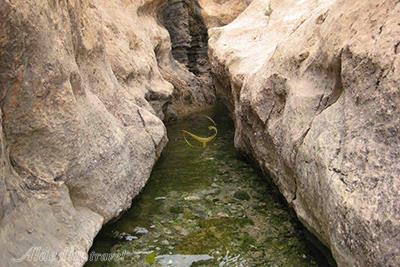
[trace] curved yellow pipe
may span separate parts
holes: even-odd
[[[201,143],[203,148],[205,148],[209,142],[211,142],[216,137],[218,133],[218,129],[215,127],[216,125],[216,124],[210,117],[206,116],[203,117],[205,117],[213,123],[215,126],[210,126],[208,128],[209,130],[213,130],[214,132],[214,134],[208,137],[204,137],[196,135],[190,132],[185,130],[181,130],[186,143],[190,146],[193,147],[193,146],[187,139],[185,135],[186,134],[193,138],[195,140]]]

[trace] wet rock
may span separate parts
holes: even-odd
[[[127,235],[125,238],[125,240],[130,241],[136,240],[139,238],[137,236]]]
[[[213,259],[214,258],[208,255],[159,255],[161,256],[157,256],[157,260],[161,265],[166,266],[187,267],[191,267],[194,263],[199,262],[208,261]]]
[[[238,191],[236,191],[233,195],[233,197],[239,200],[250,200],[250,196],[246,191],[240,190]]]
[[[201,200],[201,197],[197,195],[190,195],[186,197],[184,197],[184,200],[189,201],[197,201]]]
[[[172,213],[177,214],[183,213],[184,209],[184,207],[179,204],[171,207],[170,207],[169,211]]]
[[[214,197],[210,195],[207,195],[205,198],[207,201],[214,202]],[[216,201],[218,201],[217,199]]]
[[[205,219],[208,217],[208,212],[202,208],[195,208],[193,211],[194,216],[198,218]]]
[[[258,258],[259,258],[263,257],[263,253],[261,251],[257,251],[253,253],[253,257],[257,259]]]
[[[229,170],[225,168],[222,168],[222,167],[218,170],[218,174],[220,175],[224,175],[229,173]]]
[[[142,227],[135,227],[134,231],[133,231],[135,234],[140,236],[147,235],[149,232],[146,228]]]
[[[229,215],[227,213],[223,212],[218,212],[217,215],[219,217],[229,217]]]
[[[179,116],[178,112],[174,109],[176,108],[172,106],[168,108],[165,112],[165,121],[169,123],[174,122],[176,122],[178,120]]]
[[[191,209],[190,208],[186,208],[186,206],[183,211],[183,217],[188,220],[195,218],[194,217],[194,215]]]
[[[180,233],[178,234],[185,236],[189,234],[189,231],[181,226],[176,225],[175,227],[174,225],[174,229]]]
[[[120,232],[113,232],[114,239],[115,238],[119,238],[117,239],[128,241],[136,240],[139,238],[136,236],[134,236],[124,232],[118,233]]]
[[[203,196],[216,195],[220,193],[221,191],[221,189],[219,188],[211,188],[213,189],[208,189],[200,191],[200,193],[199,194]]]
[[[171,235],[172,233],[173,232],[168,229],[164,229],[164,233],[168,235]]]

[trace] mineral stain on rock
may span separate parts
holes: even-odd
[[[327,258],[306,238],[309,234],[302,227],[280,196],[273,184],[239,156],[233,146],[233,125],[224,107],[218,106],[203,112],[215,119],[221,133],[214,142],[205,148],[192,148],[187,146],[181,136],[180,128],[192,129],[199,133],[207,134],[207,121],[199,119],[198,114],[167,127],[170,141],[153,171],[149,183],[134,201],[132,207],[118,220],[105,226],[96,239],[91,252],[111,252],[127,255],[118,261],[111,262],[89,261],[86,266],[146,266],[146,258],[155,256],[154,266],[180,266],[327,266],[335,264]],[[148,229],[148,233],[135,240],[128,241],[116,237],[116,233],[135,234],[136,229]]]

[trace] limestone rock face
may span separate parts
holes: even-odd
[[[316,1],[272,0],[255,0],[236,20],[224,27],[210,30],[209,53],[213,72],[219,84],[217,90],[229,105],[236,125],[235,144],[240,150],[252,156],[262,169],[269,173],[287,200],[292,205],[301,221],[330,248],[339,266],[398,266],[400,262],[400,146],[400,5],[398,1],[363,1],[325,0]]]
[[[202,13],[206,24],[208,28],[216,27],[225,25],[229,23],[235,19],[253,0],[199,0],[200,5],[202,8]]]
[[[0,0],[0,97],[1,111],[0,140],[1,144],[0,209],[0,257],[2,266],[81,266],[85,261],[93,239],[103,223],[118,215],[130,206],[132,198],[137,195],[149,176],[153,165],[167,141],[166,131],[162,121],[170,106],[176,91],[194,95],[201,105],[202,98],[191,83],[193,75],[172,57],[170,38],[167,30],[161,26],[157,18],[164,1],[158,0],[82,1]],[[28,257],[19,262],[14,261],[36,246],[47,254],[63,253],[49,262],[42,262]],[[67,256],[71,250],[75,252],[73,257]]]

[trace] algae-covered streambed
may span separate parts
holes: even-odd
[[[91,259],[86,266],[247,266],[327,266],[330,262],[307,240],[305,231],[271,182],[250,165],[241,159],[233,147],[234,128],[226,110],[220,104],[215,107],[200,114],[211,116],[216,122],[219,133],[216,139],[204,149],[200,147],[191,148],[185,143],[180,130],[184,129],[203,135],[210,134],[207,128],[210,122],[197,114],[168,127],[169,143],[155,167],[148,183],[142,192],[134,201],[131,209],[116,221],[105,226],[96,238],[89,255]]]

